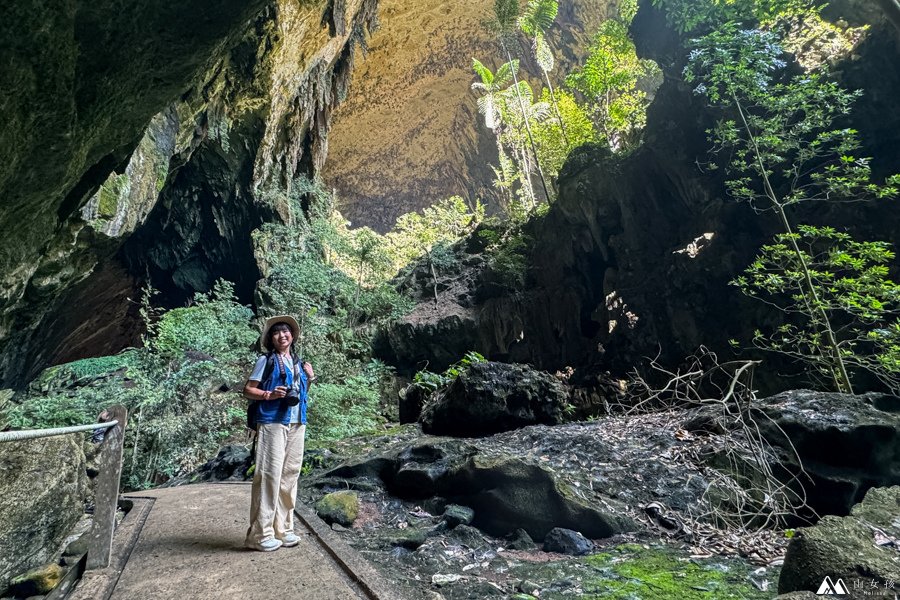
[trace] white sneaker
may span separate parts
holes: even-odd
[[[297,546],[301,538],[292,532],[287,532],[280,540],[284,548]]]
[[[278,549],[283,545],[282,541],[274,538],[268,538],[260,542],[255,542],[249,541],[245,542],[245,546],[248,548],[264,552],[274,551]]]

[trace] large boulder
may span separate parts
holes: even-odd
[[[778,588],[779,594],[804,590],[817,592],[826,576],[835,581],[840,578],[849,589],[855,580],[863,580],[866,587],[873,581],[882,590],[900,580],[900,485],[888,488],[873,488],[867,493],[863,502],[853,508],[850,515],[845,517],[826,516],[817,525],[801,529],[790,542],[780,576]]]
[[[8,587],[12,578],[53,560],[63,541],[84,511],[84,501],[88,491],[84,454],[78,436],[69,435],[15,442],[0,443],[0,516],[0,592]]]
[[[601,502],[593,502],[577,494],[571,486],[553,470],[508,454],[480,452],[473,446],[459,440],[429,440],[345,464],[325,474],[321,480],[326,486],[336,478],[378,478],[389,492],[397,497],[415,500],[437,496],[474,510],[473,525],[491,535],[503,536],[523,528],[532,538],[540,540],[554,527],[574,528],[592,538],[607,537],[637,528],[620,502],[608,497]]]
[[[861,501],[869,488],[900,485],[900,397],[875,393],[856,395],[800,390],[791,390],[760,400],[759,406],[764,414],[758,421],[763,433],[771,443],[783,447],[785,459],[796,473],[800,470],[788,442],[793,446],[809,479],[805,486],[809,505],[820,514],[846,515],[854,505]]]
[[[425,405],[421,418],[423,431],[427,433],[466,437],[477,437],[537,424],[559,424],[563,419],[567,398],[565,387],[554,377],[525,365],[494,362],[483,362],[470,365],[458,375],[445,393],[436,395]]]

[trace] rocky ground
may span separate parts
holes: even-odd
[[[421,598],[539,597],[668,598],[772,598],[787,538],[778,533],[741,536],[691,521],[706,512],[704,494],[709,484],[708,468],[683,457],[715,442],[679,429],[676,414],[610,418],[589,423],[530,427],[483,438],[467,440],[422,436],[415,425],[382,436],[348,441],[311,453],[312,462],[319,465],[302,482],[301,500],[315,506],[327,493],[351,489],[358,499],[357,518],[333,525],[350,544]],[[539,541],[553,522],[574,530],[599,527],[585,534],[594,541],[587,557],[545,551]],[[455,515],[459,505],[477,508],[461,517]],[[602,531],[605,520],[613,521],[609,531]]]
[[[878,394],[851,396],[798,390],[758,400],[744,415],[765,437],[755,438],[719,405],[603,417],[584,422],[530,425],[475,438],[426,435],[418,424],[396,426],[373,435],[344,440],[308,450],[298,496],[348,542],[415,599],[538,598],[772,598],[778,593],[813,593],[825,575],[844,578],[847,585],[878,585],[885,595],[900,574],[900,399]],[[181,482],[243,478],[250,463],[246,450],[237,446],[226,448],[199,471]],[[492,399],[482,398],[484,412],[494,402],[528,415],[519,398],[501,394]],[[753,439],[765,439],[763,454],[753,454]],[[765,472],[776,476],[776,487],[766,487]],[[793,491],[800,480],[805,484],[801,494]]]

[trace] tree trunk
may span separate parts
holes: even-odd
[[[552,84],[551,83],[548,72],[542,70],[546,81],[551,98],[552,104],[560,126],[563,139],[567,152],[570,148],[570,144],[567,135],[564,123],[559,110],[558,103],[556,99]]]
[[[527,133],[532,152],[535,157],[537,165],[537,169],[548,204],[552,202],[542,169],[537,158],[538,154],[534,142],[527,114],[525,110],[524,103],[519,90],[517,73],[513,70],[513,77],[516,94]],[[501,40],[501,45],[507,56],[508,62],[512,62],[511,54],[505,42]]]
[[[779,216],[786,234],[803,273],[806,290],[803,294],[811,319],[816,313],[822,322],[822,329],[828,342],[831,356],[831,367],[838,390],[848,393],[853,394],[852,385],[845,365],[828,315],[821,303],[805,258],[794,236],[792,227],[788,219],[783,205],[778,199],[771,185],[754,136],[748,124],[741,103],[732,91],[732,96],[741,118],[742,124],[749,137],[761,174],[766,194]]]

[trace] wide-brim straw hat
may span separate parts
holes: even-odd
[[[275,324],[284,323],[290,327],[294,341],[298,339],[300,335],[300,326],[294,317],[287,315],[282,315],[268,318],[261,334],[259,344],[260,348],[264,353],[272,349],[267,346],[270,330]]]

